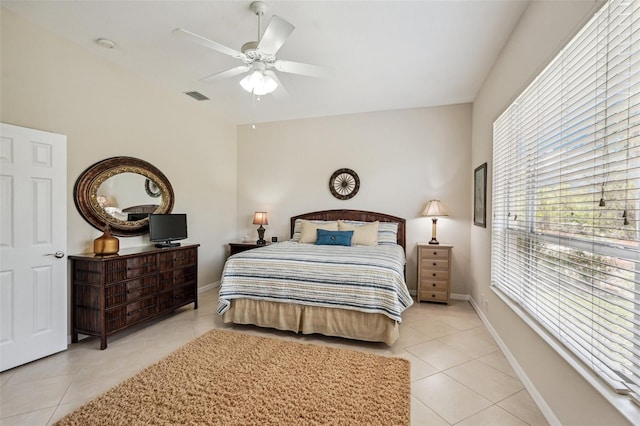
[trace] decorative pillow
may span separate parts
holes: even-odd
[[[338,220],[338,229],[342,231],[354,231],[351,243],[353,245],[375,246],[378,245],[378,231],[379,223],[378,221],[365,223],[361,225],[351,224],[341,220]]]
[[[317,239],[315,243],[317,245],[333,245],[350,246],[352,238],[354,231],[330,231],[321,229],[317,229]]]
[[[335,221],[313,220],[297,219],[296,219],[294,224],[294,228],[293,233],[291,239],[292,241],[299,242],[300,240],[302,229],[302,223],[305,222],[309,222],[317,224],[325,224],[338,223]]]
[[[378,245],[397,245],[397,233],[399,224],[396,222],[379,222],[378,229]],[[353,225],[357,226],[370,224],[371,222],[358,221],[350,220],[341,220],[344,224]]]
[[[338,224],[337,222],[315,223],[306,220],[302,222],[301,231],[299,242],[302,243],[315,243],[317,239],[317,229],[333,231],[338,231]]]
[[[394,222],[380,222],[378,230],[378,245],[396,245],[397,241],[398,223]]]

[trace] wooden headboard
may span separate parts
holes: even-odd
[[[315,220],[323,220],[330,221],[342,219],[343,220],[349,220],[371,222],[377,221],[384,222],[398,222],[397,243],[406,249],[406,221],[405,219],[381,213],[358,210],[337,209],[335,210],[328,210],[306,213],[291,217],[290,230],[293,237],[294,228],[296,219]]]

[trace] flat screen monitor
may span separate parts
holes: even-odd
[[[186,239],[188,235],[187,232],[187,219],[186,214],[151,214],[148,216],[149,222],[149,237],[151,242],[156,242],[155,246],[160,248],[181,246],[174,241]]]

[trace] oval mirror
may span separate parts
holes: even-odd
[[[100,161],[87,168],[78,178],[74,187],[74,201],[79,212],[88,223],[100,230],[104,230],[106,224],[110,225],[112,235],[129,236],[142,235],[148,233],[148,214],[153,213],[170,213],[173,207],[174,195],[170,182],[162,172],[150,163],[136,158],[119,156]]]

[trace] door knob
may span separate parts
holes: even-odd
[[[57,251],[54,253],[45,254],[45,256],[53,256],[59,259],[59,258],[63,258],[65,255],[66,254],[62,251]]]

